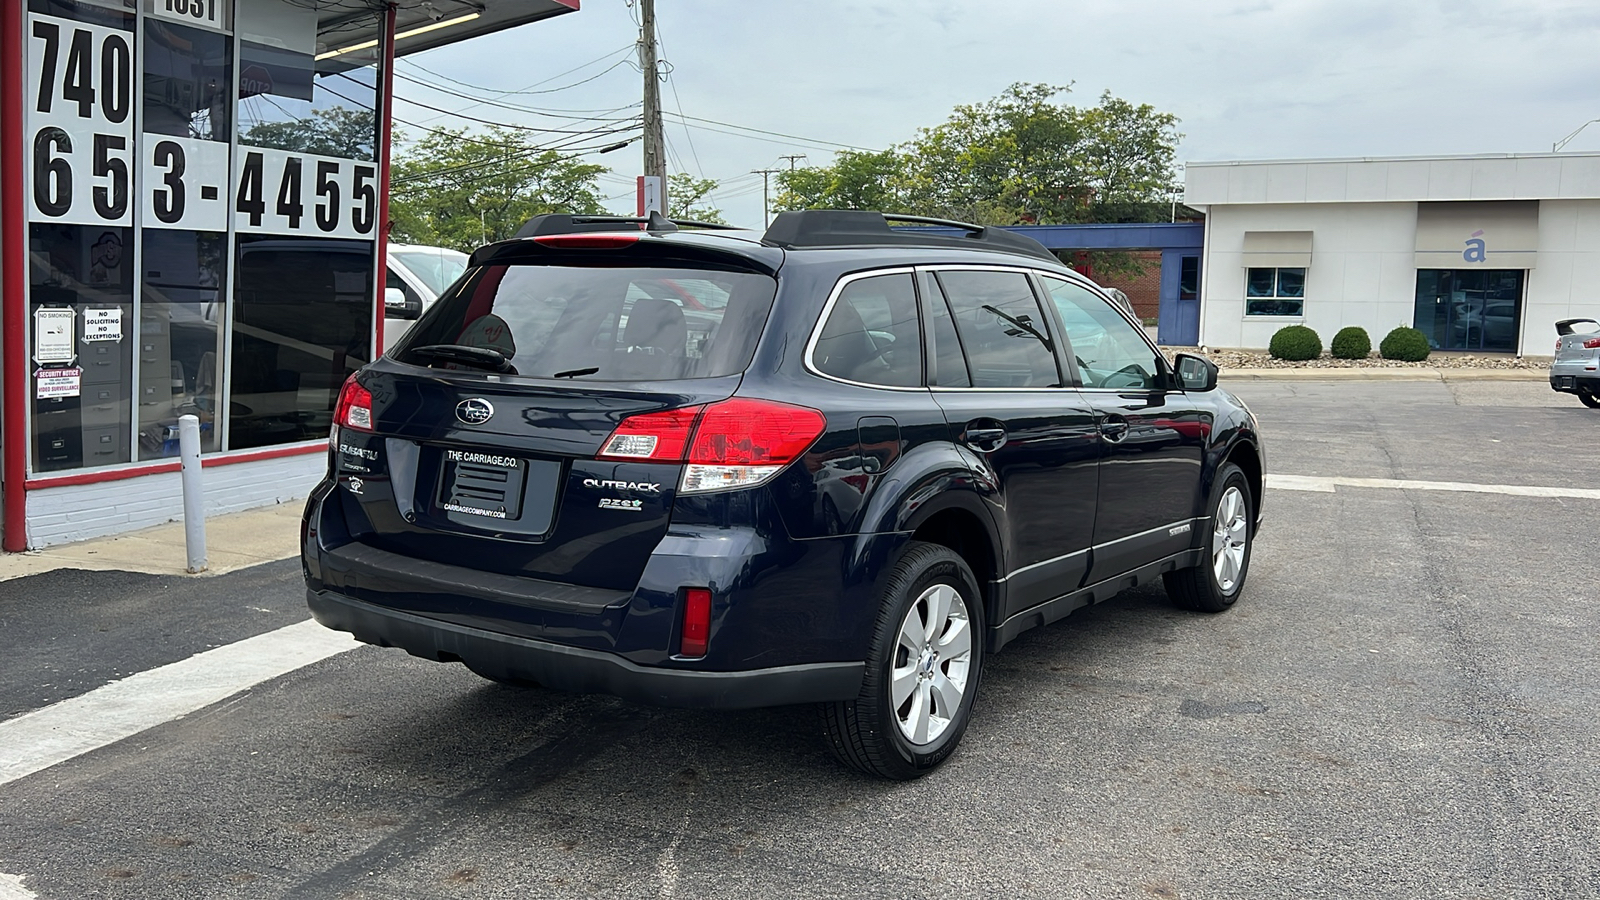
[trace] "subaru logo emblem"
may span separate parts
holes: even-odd
[[[481,398],[471,398],[462,401],[456,406],[455,414],[459,421],[468,425],[481,425],[490,420],[494,414],[493,406],[486,400]]]

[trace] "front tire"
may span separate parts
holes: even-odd
[[[823,704],[820,712],[830,749],[843,762],[866,773],[893,780],[910,780],[926,774],[945,761],[959,742],[968,723],[979,684],[983,659],[983,620],[980,591],[969,567],[959,555],[944,546],[914,541],[902,555],[889,578],[874,631],[861,692],[855,700]]]
[[[1180,607],[1203,612],[1220,612],[1229,609],[1240,596],[1248,571],[1253,544],[1252,497],[1248,480],[1238,466],[1228,462],[1220,469],[1210,500],[1211,525],[1201,561],[1198,566],[1164,574],[1164,583],[1170,598]]]

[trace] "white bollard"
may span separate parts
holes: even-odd
[[[207,569],[207,562],[202,471],[200,454],[201,446],[198,418],[191,414],[179,417],[179,441],[188,573],[195,574]]]

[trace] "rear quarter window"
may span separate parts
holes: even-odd
[[[742,372],[748,365],[771,308],[777,285],[774,278],[760,274],[649,267],[596,268],[540,265],[498,265],[478,268],[430,310],[393,353],[404,361],[427,365],[433,360],[408,355],[415,348],[429,345],[456,344],[497,350],[514,364],[518,374],[541,377],[593,368],[584,380],[640,381],[719,377]]]

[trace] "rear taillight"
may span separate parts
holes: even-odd
[[[686,588],[685,593],[680,645],[680,655],[684,657],[702,657],[707,654],[711,613],[711,590],[703,588]]]
[[[827,420],[818,410],[766,400],[734,398],[713,404],[631,416],[622,421],[602,445],[599,459],[619,461],[686,462],[678,492],[693,493],[757,486],[800,457],[823,432]]]
[[[373,431],[372,418],[372,394],[356,381],[354,374],[344,384],[337,402],[334,415],[334,426],[369,432]]]
[[[694,406],[631,416],[618,425],[602,446],[599,458],[620,461],[624,460],[670,462],[682,462],[692,434],[695,420],[703,407]]]
[[[1600,349],[1600,337],[1588,339],[1583,341],[1582,346],[1586,349]]]
[[[706,407],[695,432],[680,486],[680,493],[693,493],[752,486],[764,482],[805,452],[822,433],[826,423],[825,417],[817,410],[764,400],[735,398]]]

